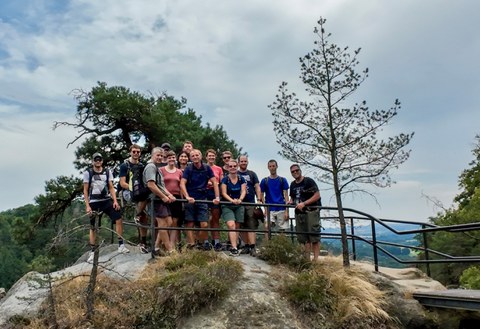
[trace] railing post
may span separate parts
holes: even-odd
[[[351,231],[352,239],[351,237],[352,245],[352,250],[353,260],[356,261],[356,248],[355,241],[354,220],[352,216],[350,219]]]
[[[426,264],[427,275],[430,277],[431,275],[429,259],[428,242],[427,238],[427,234],[426,232],[422,232],[423,243],[424,249],[424,259],[427,261]],[[425,225],[423,223],[422,225],[422,229],[425,229]]]
[[[151,257],[152,259],[155,258],[155,250],[156,234],[155,225],[156,221],[154,207],[154,202],[155,196],[152,196],[151,199],[150,209],[151,215],[150,231],[151,235]]]
[[[265,220],[267,221],[267,230],[268,240],[272,239],[271,238],[271,230],[270,213],[270,206],[266,206],[266,216]]]
[[[373,254],[375,271],[378,272],[378,255],[376,239],[376,233],[375,222],[372,218],[371,221],[371,228],[372,236]]]

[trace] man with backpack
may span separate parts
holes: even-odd
[[[238,174],[244,178],[246,182],[246,195],[243,201],[250,203],[255,203],[255,196],[258,202],[262,203],[262,195],[259,184],[258,176],[254,171],[247,169],[248,165],[248,157],[242,154],[239,158],[239,167]],[[258,221],[254,216],[255,205],[245,205],[245,215],[244,222],[239,226],[243,229],[257,230],[259,225]],[[256,256],[256,232],[242,232],[241,235],[245,243],[245,247],[241,251],[242,254],[249,254],[252,256]]]
[[[83,177],[83,192],[86,205],[86,213],[91,216],[90,223],[91,224],[89,240],[91,249],[87,262],[93,262],[94,252],[97,246],[95,244],[95,216],[92,216],[93,212],[99,212],[107,214],[111,220],[115,225],[119,245],[118,250],[119,253],[127,253],[130,251],[124,246],[123,235],[122,214],[121,216],[120,207],[117,201],[115,191],[113,184],[113,176],[111,170],[103,167],[103,156],[99,153],[93,154],[93,166],[84,172]]]
[[[267,177],[263,178],[260,184],[261,192],[265,194],[265,203],[270,204],[286,204],[288,197],[288,191],[289,185],[286,178],[277,175],[277,171],[278,165],[276,160],[268,160],[268,169],[271,174]],[[268,220],[272,224],[274,224],[276,229],[280,231],[289,230],[289,212],[287,207],[277,206],[271,206],[269,209],[269,217],[265,222],[265,228],[268,229]],[[268,235],[266,237],[268,240]]]
[[[291,183],[290,188],[290,198],[289,203],[296,205],[295,210],[295,217],[297,236],[298,242],[304,244],[306,254],[310,259],[310,252],[313,251],[313,260],[317,261],[319,256],[320,246],[320,210],[321,204],[320,193],[317,185],[313,179],[303,176],[300,168],[298,164],[292,164],[289,168],[294,179]]]
[[[143,172],[145,165],[140,161],[141,155],[141,147],[136,144],[132,144],[129,149],[130,157],[121,164],[119,170],[119,184],[121,191],[119,192],[122,201],[129,202],[133,202],[135,205],[135,222],[145,227],[148,223],[147,216],[144,210],[145,210],[150,192],[143,182]],[[147,229],[143,227],[139,227],[140,239],[139,248],[142,253],[148,253],[146,239],[147,233]]]

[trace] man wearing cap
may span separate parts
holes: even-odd
[[[166,142],[162,144],[161,147],[163,150],[163,158],[161,163],[162,165],[162,167],[167,166],[168,161],[167,160],[167,155],[166,157],[167,152],[171,150],[171,145],[168,143]]]
[[[119,253],[127,253],[130,251],[124,246],[123,233],[122,218],[119,205],[116,198],[115,190],[113,184],[113,176],[111,170],[103,167],[103,156],[99,153],[93,154],[93,167],[85,171],[83,175],[83,192],[86,205],[86,213],[91,216],[93,211],[107,214],[111,220],[115,225],[119,245],[118,250]],[[93,261],[94,252],[96,247],[95,242],[95,217],[91,217],[90,222],[91,226],[89,239],[91,250],[89,257],[87,261],[89,262]]]

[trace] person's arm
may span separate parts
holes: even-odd
[[[190,203],[194,203],[195,201],[195,199],[189,196],[189,195],[186,188],[187,179],[182,177],[181,181],[180,182],[180,186],[181,192],[186,200]]]
[[[306,200],[298,204],[296,208],[300,210],[303,210],[304,207],[314,204],[316,204],[320,198],[320,193],[321,192],[317,191],[313,194],[313,196]]]
[[[167,203],[170,201],[170,197],[159,188],[154,180],[149,180],[147,183],[147,187],[149,188],[151,192],[157,196],[163,201]]]
[[[240,203],[243,202],[244,199],[246,195],[246,182],[244,182],[241,186],[241,193],[239,199]]]
[[[91,214],[92,211],[89,202],[89,195],[88,197],[89,191],[89,183],[87,182],[83,184],[83,192],[86,208],[86,212],[87,214]]]
[[[213,201],[214,204],[219,204],[220,200],[220,194],[217,180],[215,176],[213,177],[211,177],[209,181],[212,182],[215,195],[215,199]]]
[[[120,209],[120,206],[117,201],[115,188],[114,188],[112,179],[111,181],[110,179],[108,182],[108,187],[111,197],[113,201],[113,206],[116,210]],[[111,178],[111,175],[110,176]]]
[[[263,203],[263,198],[259,183],[256,183],[254,186],[255,191],[257,199],[257,202],[262,203]]]

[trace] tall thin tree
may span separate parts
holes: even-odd
[[[355,92],[368,76],[368,68],[359,73],[355,69],[359,63],[357,59],[360,49],[350,52],[348,47],[342,48],[329,41],[331,34],[327,34],[324,27],[326,19],[320,18],[314,30],[316,37],[314,50],[300,58],[301,70],[300,79],[306,87],[307,100],[301,100],[293,93],[288,91],[286,82],[281,83],[276,99],[269,107],[272,111],[274,128],[277,141],[281,147],[280,155],[292,161],[305,165],[316,170],[315,174],[319,181],[333,186],[337,206],[342,237],[343,263],[346,267],[350,266],[346,227],[342,197],[345,193],[366,192],[363,184],[370,184],[380,187],[390,186],[392,182],[389,172],[408,159],[411,150],[405,150],[414,133],[404,133],[384,139],[379,138],[379,134],[396,115],[401,105],[397,99],[389,110],[370,110],[364,101],[348,106],[347,99]]]

